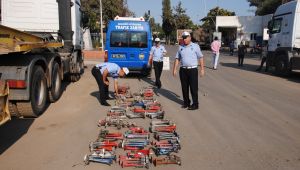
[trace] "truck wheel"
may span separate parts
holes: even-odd
[[[81,75],[81,67],[80,69],[81,65],[78,60],[74,65],[76,71],[74,72],[76,73],[69,73],[67,77],[69,81],[74,82],[76,82],[80,79]]]
[[[84,67],[83,58],[81,52],[82,51],[75,51],[71,58],[70,65],[70,72],[67,74],[66,79],[67,81],[74,82],[78,81],[80,79],[81,75],[83,72]]]
[[[83,74],[84,72],[84,68],[85,68],[83,56],[79,59],[80,70],[80,74]]]
[[[25,117],[36,117],[42,113],[46,109],[47,105],[47,86],[46,79],[44,71],[41,66],[34,66],[33,71],[31,76],[30,93],[30,100],[31,101],[22,103],[24,102],[17,103],[17,107],[20,114]]]
[[[77,82],[80,78],[81,77],[80,74],[75,73],[77,74],[72,74],[70,73],[66,75],[66,80],[72,82]]]
[[[276,61],[275,71],[276,75],[283,76],[288,76],[290,74],[290,70],[288,66],[288,59],[285,55],[281,55],[277,58],[279,59]]]
[[[79,51],[74,52],[74,56],[76,57],[76,61],[75,65],[77,66],[75,66],[76,70],[75,73],[83,74],[84,72],[84,57],[81,50],[77,50]]]
[[[54,102],[58,100],[60,97],[62,93],[61,86],[62,82],[61,84],[61,77],[59,65],[57,62],[55,62],[52,69],[51,85],[51,89],[49,91],[49,98],[50,102]]]

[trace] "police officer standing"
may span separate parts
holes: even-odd
[[[161,88],[161,84],[162,86],[160,79],[163,67],[163,56],[166,55],[167,52],[164,46],[160,45],[160,40],[159,38],[155,38],[155,44],[151,49],[148,64],[149,65],[150,65],[152,60],[155,72],[155,80],[156,78],[155,85],[158,87],[156,88]]]
[[[101,105],[108,106],[110,106],[110,104],[105,100],[109,99],[108,91],[109,87],[109,82],[107,77],[112,77],[114,80],[114,86],[115,94],[118,95],[118,80],[117,82],[118,77],[123,77],[129,73],[129,72],[128,68],[124,67],[121,69],[117,64],[113,63],[105,62],[106,63],[98,64],[92,68],[92,74],[96,80],[99,88],[100,96],[100,101]]]
[[[184,43],[182,46],[180,46],[176,55],[176,58],[173,69],[173,76],[176,76],[176,69],[180,62],[180,68],[179,73],[182,89],[183,98],[184,104],[183,102],[182,108],[188,108],[188,110],[195,110],[199,108],[198,95],[198,64],[200,67],[200,76],[204,76],[204,64],[203,55],[200,48],[198,44],[191,42],[191,37],[189,32],[184,32],[183,31],[182,36]],[[190,89],[192,97],[193,103],[194,104],[190,105],[189,93],[189,89]]]

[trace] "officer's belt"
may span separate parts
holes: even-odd
[[[181,68],[186,69],[191,69],[199,67],[197,66],[181,66]]]

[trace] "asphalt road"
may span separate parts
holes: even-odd
[[[182,166],[173,165],[157,167],[152,169],[183,169],[188,170],[201,169],[205,170],[214,169],[230,170],[277,169],[300,169],[300,85],[300,76],[297,72],[287,78],[273,76],[271,73],[260,73],[254,71],[260,62],[258,56],[247,56],[244,68],[237,67],[237,56],[228,56],[226,52],[221,54],[218,70],[210,70],[210,52],[204,51],[207,68],[205,77],[199,79],[199,90],[200,109],[196,111],[190,111],[180,108],[182,101],[179,77],[173,77],[171,71],[164,71],[162,77],[163,88],[156,91],[157,97],[164,107],[167,117],[177,122],[178,131],[181,136],[182,148],[179,154],[182,158]],[[45,170],[62,169],[121,169],[117,164],[110,166],[92,163],[86,167],[83,162],[83,157],[88,151],[88,143],[96,139],[99,129],[96,125],[99,119],[103,119],[108,108],[100,105],[97,99],[98,95],[96,82],[90,73],[91,65],[89,65],[79,82],[67,84],[64,93],[59,101],[49,106],[45,113],[36,119],[14,119],[0,128],[0,169],[7,170],[41,169]],[[151,79],[131,77],[119,80],[120,82],[129,84],[133,93],[141,88],[153,84],[154,76],[153,73]],[[172,62],[176,50],[175,46],[168,49]],[[147,127],[150,120],[135,120],[141,125]]]

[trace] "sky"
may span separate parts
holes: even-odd
[[[199,20],[205,16],[208,12],[211,9],[217,6],[219,6],[222,8],[235,12],[237,16],[253,16],[254,14],[253,7],[250,8],[247,0],[181,0],[183,8],[185,8],[187,13],[195,24],[200,24]],[[146,11],[150,10],[151,12],[151,16],[155,18],[155,22],[161,23],[162,7],[162,0],[127,0],[128,5],[129,9],[135,13],[137,17],[143,16]],[[171,6],[172,8],[178,5],[179,0],[170,0],[171,2]]]

